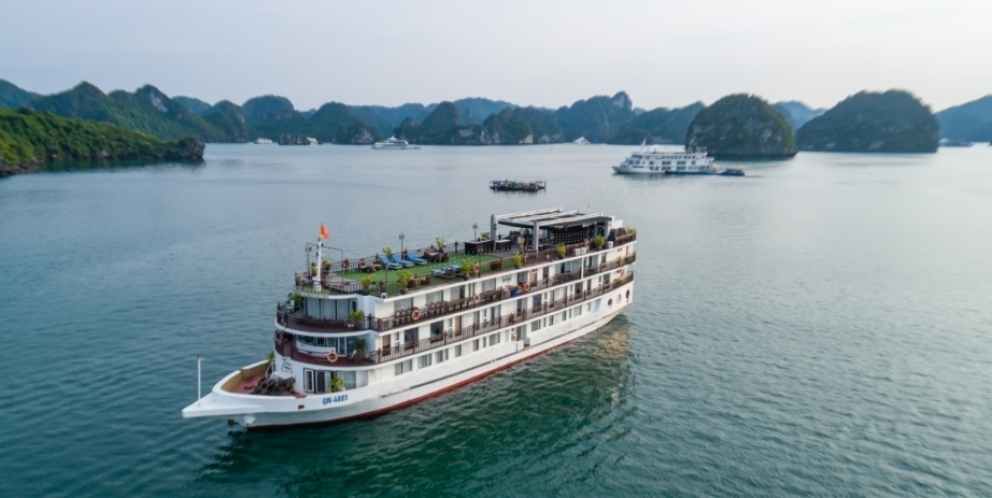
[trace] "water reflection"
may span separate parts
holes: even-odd
[[[94,161],[75,161],[47,162],[36,171],[40,173],[94,172],[111,172],[121,170],[128,170],[152,168],[170,169],[179,168],[193,170],[198,170],[206,163],[202,160],[132,160]]]
[[[227,442],[199,472],[193,486],[203,489],[218,484],[247,487],[257,493],[261,485],[275,492],[297,495],[324,495],[345,490],[350,494],[394,494],[423,493],[432,490],[446,494],[502,494],[508,490],[496,486],[502,482],[530,482],[528,489],[589,477],[603,457],[601,446],[619,443],[632,431],[633,397],[631,326],[622,315],[609,325],[576,342],[461,389],[375,419],[324,426],[259,432],[230,431]]]

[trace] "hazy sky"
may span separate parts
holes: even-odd
[[[558,107],[589,96],[626,90],[637,107],[680,106],[699,100],[709,103],[728,93],[751,92],[773,101],[798,99],[825,108],[862,89],[907,88],[938,110],[992,93],[992,1],[834,0],[828,2],[715,0],[634,2],[621,0],[438,2],[179,0],[162,1],[0,0],[0,77],[32,91],[51,94],[87,80],[106,90],[133,89],[150,82],[169,95],[191,95],[212,103],[225,98],[239,104],[253,96],[270,93],[288,96],[298,108],[307,109],[331,100],[351,104],[433,102],[477,95],[519,104]]]

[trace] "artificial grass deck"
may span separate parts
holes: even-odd
[[[489,271],[488,263],[501,258],[490,255],[452,255],[449,261],[403,268],[410,271],[416,276],[430,273],[432,270],[444,268],[457,265],[460,266],[462,260],[467,259],[474,263],[480,263],[484,274]],[[392,282],[397,281],[397,270],[381,270],[374,272],[363,272],[356,269],[334,273],[335,280],[338,278],[343,278],[347,280],[358,281],[367,276],[371,276],[374,282],[378,282],[385,281],[388,273],[388,280]]]

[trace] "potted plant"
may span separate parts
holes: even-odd
[[[388,246],[382,248],[382,252],[385,254],[385,258],[388,260],[393,254],[393,250]]]
[[[361,295],[368,295],[370,291],[371,286],[373,282],[372,276],[364,276],[361,280],[362,290]]]
[[[597,235],[593,240],[593,246],[594,244],[597,249],[602,249],[602,248],[606,243],[606,237],[602,235]]]
[[[564,244],[560,244],[556,249],[559,259],[564,259],[566,254],[567,250],[566,246]]]
[[[472,271],[472,261],[468,259],[463,259],[461,262],[459,272],[464,280],[468,280],[469,276]]]
[[[523,262],[523,258],[521,254],[517,252],[512,258],[513,265],[515,269],[519,269],[522,266]]]
[[[325,275],[329,273],[331,268],[331,264],[329,260],[325,259],[323,260],[322,261],[322,271]]]
[[[481,233],[481,239],[484,240],[488,240],[490,237],[491,233],[488,231]]]
[[[293,304],[293,310],[296,311],[302,307],[302,296],[298,294],[294,293],[288,293],[287,297]]]
[[[360,326],[362,321],[365,317],[364,311],[360,310],[354,310],[348,313],[350,322],[349,326]]]
[[[407,287],[409,283],[413,277],[412,271],[406,270],[400,270],[396,272],[399,284],[400,292],[402,294],[407,294]]]
[[[445,241],[446,240],[440,237],[438,237],[434,240],[440,253],[444,253]]]
[[[339,392],[345,390],[345,384],[343,378],[335,376],[331,380],[331,392]]]

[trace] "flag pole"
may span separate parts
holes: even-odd
[[[202,386],[201,373],[202,355],[198,355],[197,362],[197,366],[198,374],[197,372],[198,380],[198,397],[197,406],[200,406],[200,400],[202,397]]]

